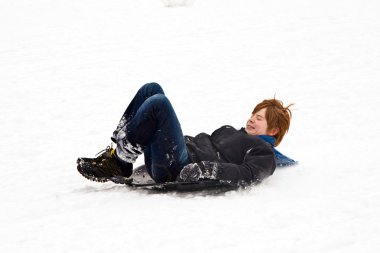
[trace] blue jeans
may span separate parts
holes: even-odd
[[[148,174],[157,182],[174,181],[182,168],[184,166],[190,162],[184,138],[179,121],[173,108],[169,100],[165,95],[163,90],[159,84],[155,83],[148,83],[141,87],[125,111],[116,131],[114,133],[125,124],[127,125],[127,133],[126,137],[132,145],[140,145],[144,149],[145,164]]]

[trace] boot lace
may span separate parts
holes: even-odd
[[[112,142],[111,145],[106,147],[106,149],[104,149],[97,153],[95,156],[95,157],[99,158],[97,157],[102,157],[103,154],[108,153],[110,154],[110,157],[115,157],[115,149],[113,147]]]

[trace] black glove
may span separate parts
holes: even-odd
[[[203,161],[199,163],[192,163],[185,166],[183,168],[180,173],[179,178],[180,181],[190,182],[194,182],[199,180],[200,179],[217,179],[218,177],[218,164],[213,162],[205,161]]]

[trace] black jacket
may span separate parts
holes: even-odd
[[[202,133],[194,137],[185,136],[186,144],[190,158],[193,163],[198,163],[202,161],[207,161],[216,162],[217,166],[217,178],[222,180],[229,181],[233,183],[240,183],[245,184],[256,183],[273,174],[276,167],[275,155],[269,143],[258,137],[247,134],[243,128],[238,130],[230,126],[223,126],[216,130],[210,135]]]

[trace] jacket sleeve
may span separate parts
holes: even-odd
[[[272,175],[276,167],[275,155],[271,148],[267,145],[264,144],[260,145],[254,146],[247,151],[242,164],[224,163],[218,163],[217,168],[217,179],[228,181],[235,184],[239,183],[244,184],[259,183],[264,179]]]

